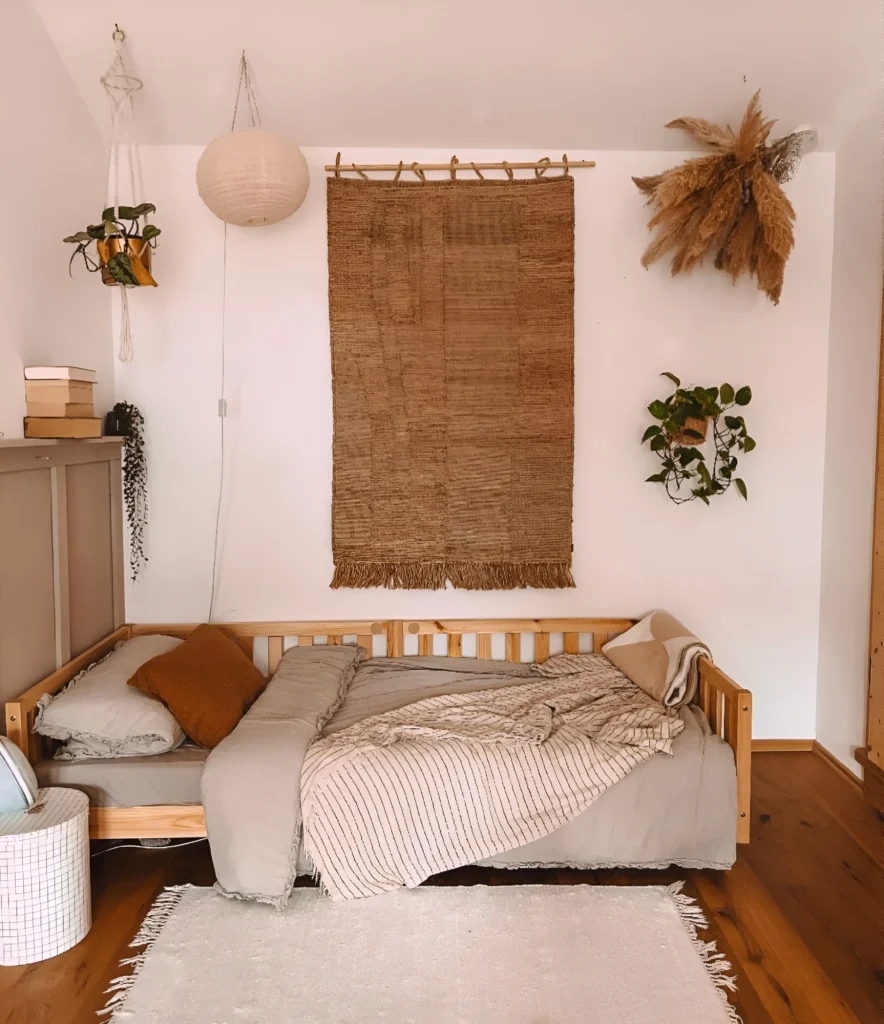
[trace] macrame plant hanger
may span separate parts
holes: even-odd
[[[122,48],[126,35],[116,24],[112,37],[116,50],[115,57],[100,81],[109,98],[111,106],[110,145],[106,186],[105,207],[113,207],[116,217],[120,205],[121,175],[128,169],[128,184],[131,195],[130,204],[135,207],[144,201],[141,157],[136,135],[133,95],[143,87],[143,82],[127,70]],[[126,285],[119,283],[121,304],[121,317],[119,358],[122,363],[131,362],[134,358],[133,338]],[[126,167],[121,173],[121,150]]]

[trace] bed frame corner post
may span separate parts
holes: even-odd
[[[711,731],[726,741],[732,749],[735,761],[737,797],[737,844],[750,842],[751,816],[752,692],[741,687],[704,656],[699,661],[700,685],[695,700],[708,720]]]
[[[751,796],[752,694],[749,690],[740,690],[735,704],[733,746],[737,770],[737,843],[746,843],[750,842],[751,822]]]

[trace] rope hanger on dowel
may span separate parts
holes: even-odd
[[[111,103],[110,145],[105,195],[105,207],[113,207],[116,217],[120,205],[121,177],[121,150],[124,151],[132,207],[143,202],[143,178],[141,158],[136,136],[133,95],[143,87],[143,82],[128,71],[122,49],[125,34],[116,23],[112,37],[116,50],[114,58],[100,81]],[[127,287],[120,282],[121,318],[119,360],[130,363],[134,358],[133,337],[129,312]]]
[[[340,151],[334,164],[324,166],[326,171],[338,178],[343,174],[356,172],[361,178],[368,180],[368,172],[389,172],[394,174],[393,181],[398,181],[404,169],[413,172],[419,180],[424,182],[428,180],[425,171],[448,171],[452,180],[457,180],[457,172],[471,169],[479,179],[484,179],[483,170],[501,170],[505,172],[509,180],[517,180],[513,172],[517,170],[533,170],[536,178],[541,178],[548,169],[559,169],[563,171],[563,176],[568,176],[571,170],[595,168],[596,164],[594,160],[569,160],[567,154],[563,154],[561,161],[553,161],[547,156],[536,161],[522,162],[462,162],[454,155],[448,163],[429,163],[423,164],[415,161],[407,165],[402,160],[397,164],[356,164],[342,165]]]

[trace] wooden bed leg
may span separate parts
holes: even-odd
[[[751,788],[751,747],[752,695],[750,691],[744,690],[728,711],[727,727],[731,744],[734,750],[737,770],[737,843],[746,843],[750,842],[751,824],[750,792]]]

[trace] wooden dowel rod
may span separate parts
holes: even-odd
[[[464,161],[454,165],[457,172],[469,175],[474,169],[483,170],[498,170],[559,169],[592,168],[596,166],[595,160],[570,160],[566,162],[560,161],[541,162],[483,163],[479,162],[475,163]],[[325,165],[325,172],[353,173],[361,171],[394,172],[400,170],[400,164],[342,165]],[[404,164],[401,168],[402,175],[414,170],[431,171],[451,171],[451,162],[434,164]]]

